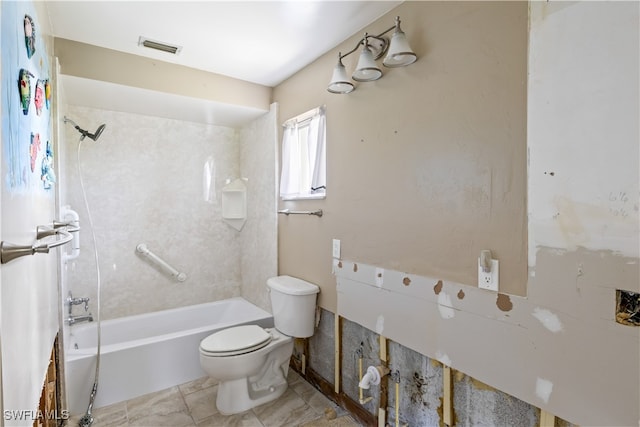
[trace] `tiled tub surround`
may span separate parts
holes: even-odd
[[[215,404],[217,389],[215,381],[208,377],[203,378],[123,402],[97,409],[94,413],[94,427],[148,426],[153,427],[168,426],[172,427],[185,426],[217,427],[232,426],[259,427],[356,427],[361,426],[348,415],[293,371],[289,370],[288,380],[289,388],[279,399],[240,414],[225,416],[218,413]],[[77,417],[72,417],[69,421],[68,426],[77,426]],[[335,418],[325,416],[330,411],[335,411]]]
[[[64,114],[87,127],[106,122],[106,129],[97,143],[87,139],[82,144],[80,156],[84,181],[97,239],[102,277],[101,313],[103,320],[241,296],[268,310],[265,286],[267,278],[276,275],[275,158],[275,107],[244,130],[128,113],[67,105]],[[89,307],[94,313],[97,299],[93,246],[80,189],[77,168],[78,135],[72,127],[65,126],[66,138],[59,151],[62,163],[61,204],[68,204],[79,213],[82,228],[80,257],[66,264],[67,285],[75,296],[91,297]],[[223,222],[221,216],[221,190],[227,178],[236,179],[246,172],[248,179],[249,216],[244,230],[239,232]],[[134,251],[138,243],[146,243],[151,251],[188,276],[185,282],[180,283],[160,271]],[[205,198],[204,170],[208,161],[212,161],[211,190]],[[241,156],[246,145],[253,155]],[[247,260],[243,263],[243,253],[247,253]]]
[[[256,324],[262,327],[274,327],[271,314],[241,298],[232,299],[104,321],[101,325],[101,355],[99,385],[94,407],[98,408],[194,380],[207,375],[201,368],[199,358],[199,345],[201,340],[214,332],[233,326],[245,324]],[[66,379],[68,408],[71,414],[82,414],[86,409],[94,377],[96,358],[96,322],[71,327],[72,333],[66,343]]]
[[[65,105],[65,115],[88,127],[105,122],[106,128],[98,143],[86,139],[81,146],[80,161],[99,252],[102,291],[98,299],[92,238],[81,195],[77,164],[78,136],[74,129],[68,126],[62,128],[65,141],[60,148],[60,205],[69,205],[79,213],[82,228],[80,257],[64,264],[62,272],[62,304],[69,289],[77,297],[90,297],[89,310],[95,317],[99,311],[103,321],[242,296],[266,311],[270,310],[265,280],[277,275],[276,204],[276,127],[277,105],[273,104],[267,114],[239,129],[70,105]],[[226,178],[248,177],[248,217],[244,229],[239,233],[221,220],[221,191]],[[134,250],[139,243],[146,243],[151,251],[188,276],[186,281],[179,282],[163,273]],[[82,356],[72,349],[65,359],[76,365],[81,364],[82,375],[74,375],[74,382],[82,383],[81,406],[83,412],[93,379],[93,369]],[[211,167],[210,193],[205,194],[204,174],[205,164]],[[100,381],[99,404],[108,376],[102,368]],[[69,325],[63,327],[65,347],[70,348]],[[72,392],[68,404],[75,409],[78,405]],[[82,307],[73,307],[74,314],[83,314]],[[197,353],[197,343],[189,348]],[[104,358],[121,357],[113,353]],[[194,366],[201,368],[197,358]]]
[[[269,311],[271,307],[266,285],[267,279],[278,275],[277,256],[277,183],[278,177],[276,172],[278,143],[277,132],[277,104],[272,104],[270,113],[254,121],[239,131],[240,151],[240,175],[247,180],[247,221],[239,236],[241,243],[241,296],[262,308]]]

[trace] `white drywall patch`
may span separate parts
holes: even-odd
[[[383,284],[384,270],[383,268],[376,268],[375,275],[375,282],[376,286],[381,287],[382,287]]]
[[[446,293],[441,291],[438,295],[438,307],[440,314],[443,319],[452,319],[455,315],[455,311],[452,307],[452,303],[450,295]]]
[[[339,259],[333,258],[332,261],[332,273],[335,274],[336,274],[338,270],[342,268],[342,261]]]
[[[452,366],[452,362],[449,356],[438,351],[436,354],[436,360],[437,360],[446,366]]]
[[[546,403],[548,403],[553,387],[553,383],[547,379],[537,378],[536,385],[536,395],[542,400]]]
[[[563,326],[560,320],[557,315],[546,309],[536,307],[533,312],[532,315],[542,323],[542,325],[550,331],[556,333],[563,331]]]
[[[383,315],[379,315],[377,318],[375,329],[376,333],[381,335],[384,329],[384,317]]]

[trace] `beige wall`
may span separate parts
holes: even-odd
[[[348,95],[332,95],[325,90],[339,51],[349,51],[357,42],[358,34],[274,89],[274,99],[281,105],[281,121],[321,104],[327,105],[327,199],[322,201],[281,202],[281,207],[304,210],[322,208],[326,214],[321,218],[300,216],[279,217],[279,273],[291,274],[321,285],[320,305],[334,311],[336,304],[335,278],[331,275],[331,238],[341,239],[343,258],[393,269],[470,284],[477,284],[477,258],[481,249],[490,249],[500,262],[500,290],[523,296],[526,292],[527,251],[526,215],[526,101],[528,5],[523,2],[406,2],[365,29],[373,35],[391,26],[397,14],[419,61],[405,68],[384,69],[385,77],[373,83],[358,83],[356,91]],[[357,53],[343,60],[349,73],[355,67]]]
[[[55,38],[55,55],[59,58],[62,74],[174,94],[201,99],[215,101],[232,106],[249,107],[268,111],[270,102],[271,88],[264,86],[232,78],[187,67],[103,48],[65,39]]]
[[[640,416],[640,328],[616,323],[616,289],[640,292],[639,166],[639,7],[637,2],[531,2],[528,21],[526,3],[437,3],[405,3],[383,19],[390,20],[393,13],[417,19],[404,27],[421,60],[406,69],[389,70],[383,79],[336,100],[323,93],[332,63],[325,57],[275,90],[284,118],[315,103],[327,103],[329,146],[329,196],[325,202],[297,203],[296,208],[324,208],[327,215],[318,221],[280,219],[280,272],[322,281],[324,306],[331,308],[338,282],[338,314],[544,410],[578,425],[636,425]],[[525,129],[527,154],[518,164],[505,141],[491,163],[491,194],[509,194],[504,203],[465,204],[477,217],[460,215],[456,205],[482,178],[482,153],[461,149],[447,153],[438,141],[457,147],[469,141],[458,136],[461,132],[485,136],[506,129]],[[501,262],[501,289],[518,283],[527,296],[500,295],[466,286],[475,282],[472,271],[464,270],[471,246],[482,239],[485,224],[494,224],[492,241],[522,244],[511,255],[529,272],[508,280],[503,250],[494,250]],[[423,219],[395,213],[415,204],[416,184],[403,177],[407,168],[417,183],[421,175],[412,166],[421,161],[439,173],[430,181],[431,203],[441,207],[447,223],[424,213]],[[499,43],[518,39],[506,31],[492,41],[489,35],[500,30],[499,10],[513,9],[522,14],[522,20],[504,19],[526,33],[512,52]],[[527,86],[521,110],[503,108],[506,88],[516,80]],[[399,104],[390,92],[398,72],[408,77],[412,87],[400,84],[400,97],[410,111],[408,120],[393,108]],[[429,145],[431,157],[419,157],[404,129],[413,127]],[[336,277],[329,276],[331,237],[342,238],[343,260],[335,263]],[[419,246],[425,237],[442,252],[435,258],[430,247]],[[456,39],[476,47],[470,54],[455,44]],[[422,257],[421,272],[411,264],[415,252]],[[363,174],[376,185],[377,194],[364,186]],[[477,106],[478,99],[492,99],[494,104],[484,109]],[[483,74],[480,64],[492,61],[497,67]],[[394,236],[408,246],[404,251],[392,246]],[[455,123],[437,112],[444,110],[459,119]],[[518,234],[506,227],[518,217]],[[467,226],[473,231],[466,240],[459,235]],[[448,86],[442,81],[458,76],[457,85]],[[452,52],[449,59],[439,54],[444,46]],[[511,192],[495,190],[511,182]],[[506,179],[517,171],[520,181]],[[374,209],[369,217],[359,207]],[[385,175],[377,180],[369,169]],[[489,85],[493,79],[503,79],[502,84]],[[525,134],[520,134],[520,147],[525,145]],[[477,70],[463,77],[465,68]],[[417,68],[424,78],[412,76]],[[404,203],[396,211],[395,199]],[[335,192],[343,199],[334,203]],[[517,59],[519,70],[509,62]],[[459,102],[457,111],[448,107]],[[483,118],[471,123],[469,117]]]

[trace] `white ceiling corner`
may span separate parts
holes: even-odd
[[[177,64],[267,86],[274,87],[402,2],[399,1],[299,1],[49,1],[47,5],[53,36]],[[190,110],[194,121],[218,117],[228,122],[245,120],[257,112],[232,107],[225,117],[223,104],[210,103]],[[90,82],[65,77],[64,84],[70,102],[83,102],[82,97],[95,97],[83,103],[101,103],[96,95],[109,90],[125,91],[123,86],[107,88],[108,84],[102,84],[88,92],[81,92]],[[176,56],[138,46],[139,36],[182,47],[181,52]],[[135,96],[157,98],[161,94],[138,90]],[[172,97],[173,102],[190,105],[203,100],[190,100]],[[167,111],[165,115],[176,111]]]

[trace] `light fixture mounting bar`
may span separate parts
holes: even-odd
[[[360,46],[364,44],[366,39],[372,39],[375,41],[372,43],[368,42],[369,47],[372,51],[374,59],[376,60],[383,56],[388,48],[389,42],[387,38],[383,37],[384,35],[395,28],[397,27],[395,25],[377,35],[371,35],[366,32],[364,37],[360,39],[354,48],[348,52],[344,54],[340,54],[340,59],[344,58],[358,50]]]

